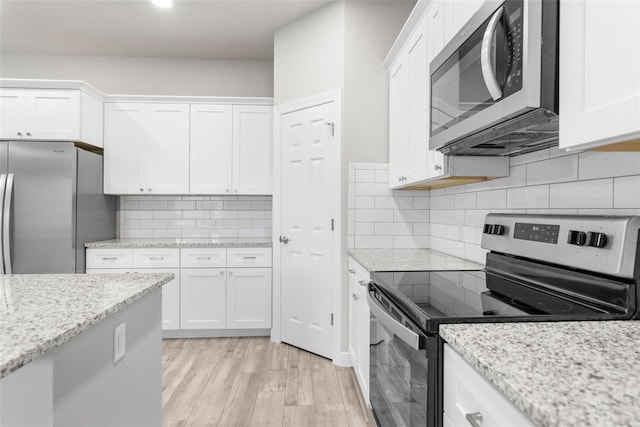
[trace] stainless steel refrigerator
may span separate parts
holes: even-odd
[[[36,273],[85,273],[85,242],[108,239],[115,237],[116,217],[116,198],[102,194],[103,160],[101,155],[78,148],[71,142],[11,142],[1,141],[0,146],[0,250],[2,268],[0,273],[7,274]]]

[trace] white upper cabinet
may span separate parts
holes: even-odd
[[[147,194],[187,194],[189,189],[189,104],[148,104],[147,113],[148,120],[147,134]]]
[[[105,151],[104,155],[105,169],[104,191],[108,194],[188,194],[189,182],[189,104],[107,103],[105,109]]]
[[[14,139],[80,141],[100,147],[103,145],[103,102],[81,90],[46,89],[0,88],[0,139]]]
[[[269,106],[234,105],[233,110],[233,194],[272,195],[273,168],[273,108]]]
[[[560,148],[590,148],[614,144],[601,149],[640,151],[640,1],[599,1],[573,0],[560,2],[560,57],[559,130]]]
[[[193,194],[230,194],[232,187],[232,167],[233,145],[232,105],[210,105],[192,104],[191,109],[190,191]]]
[[[236,105],[206,105],[192,104],[191,109],[191,155],[190,194],[249,194],[253,195],[272,194],[273,156],[273,114],[271,106]]]
[[[481,2],[473,0],[464,1],[434,0],[425,7],[426,2],[419,2],[409,18],[390,54],[393,58],[386,61],[389,68],[389,186],[394,189],[403,188],[428,189],[468,183],[508,175],[508,158],[467,157],[463,160],[450,158],[437,151],[429,150],[430,118],[430,74],[429,63],[438,54],[453,35],[452,30],[458,22],[461,27],[480,6]]]

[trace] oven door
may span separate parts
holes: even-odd
[[[380,290],[373,282],[368,285],[367,300],[372,313],[378,324],[378,336],[373,339],[370,348],[370,401],[378,425],[384,427],[423,426],[434,426],[439,418],[435,408],[438,401],[436,389],[438,384],[436,373],[438,364],[428,358],[427,348],[430,341],[437,340],[437,336],[431,338],[419,329],[402,311],[387,294]]]
[[[529,50],[525,43],[530,35],[524,38],[525,20],[525,8],[532,0],[488,0],[454,38],[430,64],[431,92],[430,123],[431,127],[430,148],[435,149],[540,105],[539,88],[531,87],[531,94],[538,90],[538,100],[532,103],[523,87],[524,79],[535,80],[540,71],[524,57]],[[530,67],[531,73],[525,73],[525,67]]]

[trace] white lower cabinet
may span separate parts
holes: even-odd
[[[352,364],[361,390],[366,403],[369,402],[369,378],[370,368],[369,364],[370,360],[369,350],[370,342],[370,311],[366,300],[367,286],[369,279],[369,272],[350,256],[349,259],[349,352]]]
[[[447,344],[445,344],[444,353],[444,375],[443,426],[465,426],[474,425],[490,427],[531,427],[535,425],[499,391],[485,379],[455,351]]]
[[[271,248],[104,248],[89,248],[87,252],[87,273],[145,272],[150,273],[174,273],[175,279],[163,286],[162,319],[163,330],[185,331],[192,330],[205,331],[264,330],[271,329],[272,297]]]

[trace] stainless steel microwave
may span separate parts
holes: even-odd
[[[445,154],[466,155],[517,155],[558,144],[558,0],[487,0],[430,64],[430,149],[437,149]]]

